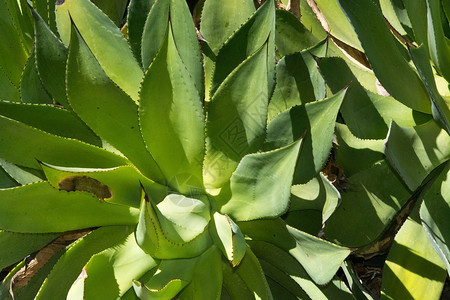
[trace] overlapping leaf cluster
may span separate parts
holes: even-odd
[[[291,12],[275,9],[275,0],[255,6],[254,1],[200,1],[196,8],[202,12],[197,31],[185,0],[134,0],[94,1],[85,0],[45,1],[1,0],[0,11],[0,45],[0,223],[0,269],[9,270],[0,289],[1,298],[30,299],[172,299],[372,299],[372,295],[362,287],[348,257],[350,253],[368,258],[389,252],[383,272],[382,296],[392,298],[439,298],[449,265],[448,238],[450,132],[449,119],[449,46],[448,7],[437,0],[416,1],[326,0],[300,1],[301,23]],[[335,274],[341,266],[346,282]]]

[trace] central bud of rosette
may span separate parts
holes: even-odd
[[[164,260],[190,258],[199,256],[208,251],[212,247],[220,250],[233,266],[238,265],[246,253],[247,248],[244,236],[234,221],[228,216],[215,211],[211,208],[208,196],[197,193],[189,197],[184,195],[172,193],[167,195],[162,201],[156,204],[148,193],[144,191],[141,206],[141,210],[136,231],[136,241],[143,250],[154,258]]]

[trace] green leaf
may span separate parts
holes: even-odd
[[[134,233],[131,233],[128,237],[119,244],[112,246],[93,256],[89,261],[85,267],[87,277],[84,283],[84,296],[87,299],[95,299],[104,298],[115,299],[124,295],[132,286],[132,281],[143,276],[149,270],[157,266],[157,262],[150,256],[144,252],[136,243]]]
[[[344,262],[341,267],[345,275],[345,277],[352,292],[355,298],[359,300],[374,300],[373,296],[370,294],[362,284],[357,274],[353,268],[353,267],[348,261],[344,261]]]
[[[105,150],[84,143],[79,141],[60,137],[49,134],[14,120],[0,116],[0,147],[0,157],[20,166],[40,169],[39,165],[36,159],[52,164],[62,166],[93,167],[108,168],[126,164],[126,159]]]
[[[66,0],[62,6],[67,6],[71,18],[84,40],[107,75],[136,102],[139,100],[139,87],[143,75],[141,69],[124,37],[120,31],[115,25],[104,13],[88,0]],[[98,24],[93,27],[92,24]]]
[[[71,19],[69,13],[69,6],[67,5],[65,0],[63,1],[58,1],[58,3],[55,3],[55,18],[57,30],[60,38],[66,47],[70,46],[69,45],[71,33]]]
[[[384,140],[368,139],[360,139],[353,135],[349,129],[345,124],[336,123],[336,131],[335,131],[338,147],[336,151],[336,161],[338,165],[342,167],[347,177],[349,177],[359,172],[367,169],[374,165],[375,163],[384,159],[384,152],[383,150]]]
[[[211,86],[210,95],[213,96],[220,86],[235,68],[261,48],[267,42],[267,62],[263,65],[267,67],[266,71],[268,75],[268,88],[269,94],[272,94],[275,81],[274,75],[275,71],[275,51],[274,47],[275,33],[275,12],[274,1],[267,1],[253,14],[251,18],[238,29],[225,43],[218,52]]]
[[[426,1],[404,0],[402,1],[407,12],[408,17],[411,23],[412,28],[414,32],[415,41],[419,45],[423,44],[428,53],[428,48],[427,25],[427,14],[423,13],[427,10],[427,5]]]
[[[200,96],[204,95],[203,78],[203,71],[201,57],[200,47],[196,30],[187,2],[183,0],[172,0],[170,7],[170,19],[174,41],[180,57],[185,66],[192,78]]]
[[[65,190],[74,191],[76,190],[88,192],[95,195],[104,194],[108,195],[104,200],[110,203],[120,204],[138,208],[140,207],[141,191],[141,184],[150,191],[152,198],[160,202],[167,194],[167,187],[160,185],[149,180],[140,173],[132,166],[124,166],[108,169],[63,168],[42,163],[41,166],[49,182],[53,187]]]
[[[113,21],[116,26],[120,27],[122,24],[125,11],[126,10],[128,1],[126,0],[93,0],[92,2],[99,8]]]
[[[65,74],[67,55],[67,50],[64,45],[55,35],[50,29],[42,18],[38,15],[36,11],[32,10],[35,26],[35,39],[36,64],[39,75],[43,85],[56,102],[69,109],[69,106],[66,98],[65,79]]]
[[[12,178],[4,169],[4,168],[0,166],[0,189],[10,188],[15,187],[19,185],[19,183]]]
[[[231,218],[226,215],[223,215],[217,212],[215,212],[213,216],[213,226],[210,227],[211,233],[216,246],[220,249],[225,257],[229,260],[233,267],[237,266],[240,263],[246,252],[246,243],[243,235],[239,228],[236,224]]]
[[[203,173],[205,185],[209,189],[219,188],[226,183],[244,155],[258,151],[263,143],[266,124],[268,99],[267,88],[267,45],[265,44],[252,56],[246,60],[230,74],[214,95],[207,109],[207,148]]]
[[[2,75],[3,81],[10,82],[10,89],[14,87],[18,90],[22,74],[22,71],[29,55],[29,52],[24,49],[19,36],[17,32],[5,1],[2,1],[2,5],[0,5],[0,37],[2,41],[8,41],[0,43],[0,53],[3,53],[0,57],[0,72]]]
[[[294,184],[306,183],[316,175],[321,170],[328,159],[332,145],[333,134],[335,125],[335,121],[340,107],[345,95],[346,90],[342,90],[341,92],[327,99],[321,101],[313,102],[300,106],[296,106],[279,114],[271,120],[267,127],[266,144],[266,148],[271,149],[280,147],[293,142],[305,134],[302,150],[298,159],[294,179]],[[327,122],[322,121],[327,119]]]
[[[146,20],[149,13],[152,7],[156,0],[144,0],[146,1],[138,0],[131,0],[128,8],[127,21],[128,35],[128,39],[131,48],[136,59],[140,64],[142,63],[141,54],[141,45],[142,37]]]
[[[401,181],[391,169],[386,161],[381,161],[369,168],[353,175],[347,179],[351,184],[348,191],[341,193],[342,199],[341,204],[325,224],[325,236],[331,241],[349,247],[358,247],[366,245],[376,240],[381,235],[410,197],[410,193]]]
[[[169,20],[170,0],[156,0],[152,6],[146,19],[143,29],[140,43],[141,47],[140,49],[139,58],[142,58],[142,63],[144,70],[147,70],[157,55],[163,44],[168,26]]]
[[[442,15],[441,1],[437,0],[426,0],[427,5],[428,45],[431,59],[445,79],[450,82],[450,40],[445,36],[443,27],[441,13]]]
[[[45,89],[42,83],[37,70],[34,50],[30,56],[23,71],[23,73],[20,84],[20,95],[22,103],[41,103],[52,104],[53,100]]]
[[[55,10],[55,4],[56,0],[33,0],[33,6],[34,8],[44,21],[51,29],[55,34],[57,31],[56,27]]]
[[[136,240],[138,244],[145,252],[158,259],[164,259],[187,258],[197,256],[210,246],[212,242],[207,227],[209,219],[209,208],[202,201],[175,194],[170,194],[161,202],[157,205],[155,205],[148,194],[144,193],[141,205],[141,210],[139,220],[136,231]]]
[[[381,292],[381,299],[439,299],[443,288],[447,273],[442,262],[431,245],[424,228],[420,225],[419,210],[420,206],[416,204],[414,209],[397,234],[388,254],[383,270]]]
[[[251,154],[244,157],[231,177],[229,182],[222,190],[217,198],[221,213],[230,215],[235,221],[245,221],[263,218],[279,216],[288,209],[291,185],[295,167],[295,162],[299,154],[302,143],[301,139],[285,147],[267,152]]]
[[[139,298],[144,300],[151,299],[172,299],[192,280],[194,267],[198,258],[190,258],[184,259],[162,260],[154,276],[146,283],[141,283],[137,281],[133,281],[133,286],[136,293]]]
[[[397,42],[389,30],[381,11],[380,7],[374,2],[370,0],[337,0],[352,24],[356,32],[375,74],[385,89],[395,98],[407,106],[421,112],[429,113],[431,112],[429,100],[424,86],[419,77],[403,57],[398,47]]]
[[[0,98],[3,99],[7,99],[10,101],[15,102],[19,102],[21,101],[19,89],[11,82],[9,78],[7,78],[3,72],[0,65]]]
[[[447,269],[447,271],[450,275],[450,250],[449,246],[450,236],[450,225],[448,216],[450,201],[450,165],[448,162],[445,168],[433,184],[427,194],[425,194],[423,202],[420,209],[420,216],[422,224],[432,245]]]
[[[329,180],[321,173],[305,184],[297,185],[293,185],[291,188],[291,199],[289,209],[289,211],[314,210],[320,211],[322,215],[322,223],[324,223],[332,214],[335,210],[341,197],[339,192]]]
[[[2,247],[0,250],[0,269],[3,269],[19,261],[28,255],[40,249],[56,238],[59,234],[55,233],[43,234],[26,234],[6,231],[0,230],[0,245],[9,245],[6,247]]]
[[[91,232],[67,247],[65,252],[59,259],[44,282],[35,299],[64,299],[70,288],[81,272],[84,266],[93,255],[110,247],[116,247],[122,243],[130,233],[131,228],[124,226],[110,226],[106,227],[102,227]]]
[[[375,94],[365,89],[357,80],[361,77],[356,74],[355,76],[344,59],[332,57],[319,60],[319,67],[328,85],[333,93],[336,93],[346,86],[350,85],[340,111],[345,122],[353,134],[359,138],[368,139],[381,139],[386,137],[391,119],[405,126],[413,126],[428,121],[428,115],[423,114],[416,112],[392,98]]]
[[[203,57],[205,73],[205,80],[206,100],[209,100],[213,74],[215,62],[215,58],[220,48],[235,31],[254,13],[255,9],[253,1],[249,0],[230,0],[226,2],[219,0],[206,0],[203,7],[200,27],[200,31],[203,37],[207,41],[207,45],[212,51],[212,57],[208,56],[205,50],[203,51],[204,57]]]
[[[85,228],[107,225],[129,225],[136,224],[138,217],[138,213],[137,209],[115,204],[111,204],[106,202],[101,202],[98,198],[83,192],[74,192],[58,191],[46,182],[40,182],[16,188],[0,190],[0,228],[7,230],[19,232],[30,233],[60,232]]]
[[[276,72],[277,84],[273,95],[270,101],[268,109],[268,119],[270,120],[276,115],[296,105],[300,105],[311,101],[323,99],[326,93],[325,82],[317,67],[316,61],[308,51],[291,54],[284,57],[279,61],[276,67]]]
[[[446,102],[444,98],[440,95],[438,90],[436,84],[433,73],[426,50],[423,45],[421,47],[413,49],[411,47],[409,50],[414,63],[426,87],[430,98],[432,103],[432,109],[433,117],[450,135],[450,103]]]
[[[71,138],[86,142],[93,145],[100,146],[102,144],[99,138],[78,118],[75,115],[68,111],[55,106],[47,105],[29,104],[11,103],[13,102],[0,101],[0,115],[13,119],[38,129],[62,137]]]
[[[5,0],[3,5],[7,7],[10,17],[15,28],[15,34],[17,34],[20,39],[21,44],[26,53],[30,53],[32,48],[34,35],[33,29],[33,25],[31,13],[28,7],[29,3],[25,0]]]
[[[67,91],[69,102],[75,113],[96,133],[120,151],[148,177],[163,183],[164,179],[158,166],[146,148],[139,129],[137,112],[138,108],[131,98],[113,83],[104,72],[87,46],[74,28],[72,35],[67,66]]]
[[[316,45],[320,40],[310,32],[295,16],[290,12],[285,10],[277,9],[276,12],[275,41],[278,50],[282,56],[298,52]],[[277,75],[277,80],[279,78]]]
[[[180,299],[214,299],[219,300],[221,295],[223,275],[222,268],[222,260],[220,250],[213,245],[207,250],[197,259],[195,269],[194,267],[192,280],[188,286],[184,289],[180,295]]]
[[[385,144],[385,154],[387,159],[406,184],[411,191],[415,190],[421,185],[423,181],[433,169],[450,158],[450,137],[447,132],[440,127],[434,120],[427,123],[414,127],[402,127],[392,122]]]
[[[316,284],[323,285],[331,281],[344,260],[350,253],[349,249],[331,243],[291,227],[287,226],[288,231],[295,239],[297,246],[294,248],[289,250],[289,252],[296,260],[300,262],[308,274],[314,281]]]
[[[43,181],[43,177],[38,170],[20,167],[0,158],[0,166],[16,181],[21,185],[24,185],[40,181]]]
[[[139,108],[139,120],[143,138],[150,152],[159,165],[170,186],[182,193],[191,193],[193,188],[202,188],[202,162],[204,154],[204,117],[201,100],[194,83],[178,53],[170,27],[163,46],[146,74],[142,85],[141,96],[141,102]]]

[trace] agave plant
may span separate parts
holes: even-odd
[[[0,252],[1,269],[16,263],[2,282],[1,298],[72,299],[168,299],[176,297],[191,299],[258,299],[351,296],[350,291],[335,274],[351,249],[330,243],[301,229],[301,213],[310,210],[317,211],[320,225],[337,207],[339,193],[320,171],[328,158],[332,143],[335,119],[345,94],[345,89],[326,99],[324,80],[317,77],[311,98],[288,109],[274,100],[269,108],[270,96],[281,100],[286,89],[291,89],[290,63],[308,64],[312,74],[319,75],[312,56],[307,51],[283,58],[275,69],[275,3],[267,0],[256,12],[252,1],[247,1],[238,18],[231,12],[224,11],[221,1],[208,0],[204,4],[201,31],[205,40],[201,45],[187,5],[183,0],[131,1],[128,7],[126,26],[119,28],[125,1],[69,0],[52,2],[36,1],[30,10],[26,1],[5,1],[9,8],[1,7],[2,19],[9,27],[0,26],[1,35],[11,38],[9,52],[18,52],[17,61],[1,61],[5,87],[0,104],[0,155],[1,159],[0,238],[5,245]],[[290,200],[292,182],[299,184],[298,193],[321,193],[315,198]],[[224,30],[217,24],[227,20],[234,23]],[[279,80],[275,89],[275,73],[286,81]]]

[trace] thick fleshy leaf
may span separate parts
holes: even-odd
[[[220,0],[206,0],[203,7],[200,27],[200,31],[208,46],[212,51],[211,55],[208,55],[207,51],[203,51],[204,56],[203,58],[205,73],[205,88],[206,92],[205,98],[208,102],[209,99],[215,62],[215,58],[220,48],[235,31],[254,13],[255,9],[253,1],[249,0],[233,0],[225,2]]]
[[[58,236],[58,233],[40,234],[26,234],[6,231],[0,230],[0,244],[8,246],[0,248],[0,269],[3,269],[19,261],[28,255],[40,249],[46,245]]]
[[[0,157],[10,162],[21,166],[40,169],[37,159],[52,164],[62,166],[93,167],[108,168],[126,164],[126,160],[117,155],[97,147],[89,145],[79,141],[60,137],[49,134],[14,120],[0,116],[0,147]]]
[[[55,34],[57,32],[56,28],[55,11],[55,4],[56,0],[34,0],[33,3],[33,7],[42,18],[50,28]]]
[[[144,70],[147,70],[158,53],[164,41],[169,23],[170,0],[157,0],[151,7],[147,16],[143,29],[141,37],[140,46],[141,46],[139,56],[141,59]]]
[[[340,111],[345,122],[352,133],[359,138],[368,139],[381,139],[386,137],[391,119],[403,126],[413,126],[428,121],[429,116],[421,113],[416,112],[392,98],[372,93],[363,87],[358,80],[360,76],[356,77],[345,61],[341,58],[332,57],[321,59],[319,63],[320,70],[332,92],[336,93],[349,84],[349,86],[346,97],[342,104]]]
[[[20,95],[22,103],[43,103],[52,104],[53,100],[45,89],[42,83],[37,70],[35,58],[35,52],[33,51],[30,56],[24,68],[20,84]]]
[[[336,131],[335,131],[338,147],[336,151],[336,163],[345,170],[345,175],[349,177],[359,172],[369,168],[377,162],[384,159],[384,155],[383,148],[384,140],[380,139],[360,139],[353,135],[347,126],[336,122]]]
[[[43,177],[39,170],[32,169],[28,168],[20,167],[9,162],[3,159],[0,159],[0,165],[8,174],[10,176],[21,185],[24,185],[40,181],[43,181]]]
[[[126,0],[92,0],[93,3],[99,8],[114,22],[116,26],[120,27],[121,26],[123,22],[123,18],[127,5],[128,1]]]
[[[98,198],[83,192],[74,192],[58,191],[46,182],[40,182],[16,188],[0,190],[0,228],[7,230],[19,232],[30,233],[60,232],[85,228],[108,225],[132,225],[137,223],[139,213],[137,209],[115,204],[111,204],[106,202],[101,202]]]
[[[92,194],[110,203],[116,203],[138,208],[140,207],[141,191],[141,184],[151,193],[152,199],[159,202],[167,195],[167,187],[160,185],[149,180],[140,173],[132,166],[124,166],[108,169],[63,168],[42,163],[41,166],[45,173],[46,178],[53,187],[68,191],[84,191]]]
[[[265,51],[267,55],[267,62],[263,64],[266,66],[268,90],[271,96],[275,83],[275,50],[274,46],[275,34],[275,12],[274,1],[267,1],[255,12],[249,20],[245,23],[230,37],[219,51],[217,55],[215,67],[210,93],[211,96],[214,95],[218,88],[236,67],[261,48],[267,42],[267,48]]]
[[[65,0],[63,1],[59,1],[55,2],[55,19],[59,36],[61,40],[67,48],[69,45],[71,33],[71,21],[69,13],[69,7],[63,4],[65,4]]]
[[[35,10],[32,10],[35,24],[35,33],[36,43],[35,41],[36,63],[38,72],[43,85],[56,102],[69,109],[69,106],[66,98],[65,79],[65,72],[67,56],[67,50],[64,45],[56,36],[47,25],[43,19],[39,16]]]
[[[101,146],[101,141],[80,119],[70,112],[55,106],[48,105],[24,104],[0,101],[0,115],[16,120],[33,127],[58,136],[80,140],[96,146]]]
[[[185,0],[171,0],[170,11],[171,23],[174,41],[180,57],[190,75],[199,94],[202,97],[204,93],[203,82],[203,71],[201,58],[200,47],[196,30],[189,8]]]
[[[444,31],[442,22],[442,18],[441,14],[443,13],[441,6],[441,1],[437,0],[427,0],[427,11],[428,45],[431,58],[438,69],[445,79],[450,82],[450,39],[446,37]]]
[[[419,77],[404,58],[401,53],[396,41],[389,30],[381,11],[380,7],[374,2],[370,0],[337,0],[352,24],[356,32],[369,61],[376,75],[385,89],[395,98],[407,106],[421,112],[430,113],[431,107],[425,87]]]
[[[93,231],[66,248],[65,252],[57,262],[44,282],[35,299],[64,299],[73,283],[77,278],[84,266],[93,255],[110,247],[116,247],[124,242],[129,235],[131,230],[128,226],[109,226],[102,227]]]
[[[261,148],[264,138],[266,123],[268,99],[267,88],[267,45],[263,45],[255,54],[245,61],[225,80],[211,100],[207,109],[208,116],[207,121],[207,148],[203,171],[203,175],[206,187],[211,189],[220,187],[227,182],[243,156],[257,151]]]
[[[141,55],[141,46],[142,36],[146,20],[149,13],[152,7],[156,0],[131,0],[128,9],[127,20],[128,38],[130,46],[137,61],[140,63],[142,62]]]
[[[285,10],[276,10],[275,43],[279,52],[283,56],[304,50],[311,47],[315,45],[319,42],[319,39],[315,36],[301,23],[297,17],[290,12]],[[278,75],[277,80],[278,82]]]
[[[158,259],[164,259],[187,258],[197,256],[212,244],[211,238],[207,227],[209,219],[209,209],[202,201],[175,194],[170,195],[157,205],[154,204],[149,195],[144,193],[141,205],[141,211],[138,225],[136,231],[136,240],[138,244],[145,252]]]
[[[450,102],[446,102],[444,98],[439,94],[434,77],[432,68],[429,62],[429,58],[423,45],[420,48],[410,49],[410,54],[417,69],[421,78],[425,84],[430,98],[432,103],[432,111],[434,119],[450,134]]]
[[[345,261],[341,266],[346,278],[348,285],[352,292],[355,298],[359,300],[359,299],[370,300],[374,300],[373,296],[371,295],[370,294],[362,284],[357,274],[353,268],[353,266],[347,261]]]
[[[276,72],[277,84],[273,95],[270,101],[268,111],[268,119],[270,120],[276,115],[296,105],[300,105],[309,102],[325,98],[326,91],[325,86],[325,82],[317,67],[316,61],[308,51],[300,53],[296,53],[283,57],[278,63],[276,67]]]
[[[388,254],[383,270],[381,291],[382,299],[439,299],[443,288],[446,276],[446,272],[445,267],[433,248],[424,229],[420,223],[418,203],[397,234]]]
[[[339,109],[346,93],[346,89],[327,99],[321,101],[313,102],[300,106],[296,106],[288,110],[281,113],[271,120],[267,127],[266,148],[271,149],[277,148],[291,143],[301,137],[305,134],[302,150],[298,159],[294,180],[295,184],[306,183],[316,175],[322,168],[328,159],[332,145],[335,122]],[[328,120],[326,123],[322,120]]]
[[[85,267],[87,277],[84,283],[84,297],[87,299],[115,299],[120,297],[132,287],[132,281],[141,277],[149,270],[157,266],[157,262],[150,256],[144,252],[136,243],[134,233],[132,233],[120,244],[109,248],[93,256],[89,261]]]
[[[9,14],[14,25],[16,30],[15,32],[19,37],[22,45],[26,53],[30,53],[32,48],[34,35],[33,28],[33,23],[32,19],[31,12],[28,7],[29,3],[25,0],[3,0],[3,6],[6,6],[9,12]]]
[[[289,252],[295,259],[300,262],[306,271],[316,284],[322,285],[327,284],[333,278],[343,261],[350,253],[350,249],[336,245],[288,226],[287,228],[289,232],[295,240],[297,245],[294,249],[290,249]]]
[[[149,151],[158,163],[161,170],[171,187],[182,193],[191,193],[193,188],[200,188],[202,184],[202,165],[204,153],[204,115],[200,97],[193,81],[177,51],[172,32],[169,27],[163,46],[145,76],[142,86],[139,110],[139,118],[142,135]]]
[[[88,0],[67,0],[60,6],[67,6],[70,16],[89,48],[92,52],[107,75],[136,102],[139,100],[139,87],[143,74],[141,69],[124,37],[120,31],[115,25],[104,13]],[[98,24],[93,27],[92,24]]]
[[[414,32],[415,41],[419,45],[423,44],[428,53],[427,20],[427,14],[423,13],[427,10],[427,5],[426,1],[406,0],[402,0],[403,4],[406,10],[409,21],[410,19],[411,26]]]
[[[425,124],[414,127],[402,127],[392,122],[385,144],[385,154],[387,159],[403,180],[412,192],[421,185],[423,181],[433,169],[450,158],[450,137],[447,132],[440,127],[434,120]]]
[[[0,189],[10,188],[18,186],[18,185],[21,185],[11,177],[3,168],[4,167],[0,167]]]
[[[133,286],[137,296],[141,299],[156,299],[154,300],[172,299],[192,280],[194,268],[198,258],[188,258],[186,259],[177,259],[169,260],[171,259],[162,260],[154,276],[147,282],[143,283],[136,281],[133,282]]]
[[[450,224],[448,216],[449,215],[450,199],[450,163],[447,163],[447,166],[433,184],[428,192],[424,197],[423,203],[420,209],[420,218],[433,247],[443,262],[450,275]]]
[[[222,268],[222,259],[220,251],[216,246],[212,246],[197,259],[195,268],[193,272],[192,280],[188,286],[184,289],[180,295],[180,299],[184,299],[188,300],[193,299],[204,299],[219,300],[221,295],[223,275]]]
[[[369,168],[351,176],[347,179],[351,184],[348,191],[341,193],[342,201],[340,205],[326,223],[325,228],[325,235],[330,241],[350,247],[358,247],[366,245],[377,239],[384,231],[410,197],[410,193],[398,177],[393,172],[386,161],[381,161]]]
[[[220,208],[221,213],[230,215],[235,221],[245,221],[266,218],[278,217],[288,209],[290,194],[290,189],[295,168],[295,163],[298,157],[302,143],[301,139],[287,146],[268,152],[250,154],[244,157],[231,177],[229,182],[222,190],[216,199]],[[245,209],[242,208],[244,204]]]
[[[246,243],[243,235],[239,228],[233,220],[229,217],[216,212],[213,216],[213,226],[210,227],[211,233],[216,246],[220,249],[225,257],[229,260],[233,267],[237,266],[240,262],[244,256],[246,252]]]
[[[335,210],[341,197],[339,192],[329,180],[321,173],[305,184],[299,185],[293,185],[291,188],[291,199],[289,209],[290,211],[311,210],[316,210],[322,212],[322,222],[324,223],[332,214]]]
[[[72,108],[85,123],[96,133],[120,151],[148,177],[160,182],[165,182],[158,166],[146,148],[139,129],[137,112],[138,107],[133,100],[111,81],[102,69],[92,53],[74,28],[72,34],[67,69],[67,89],[68,99]]]
[[[29,53],[23,46],[12,19],[5,1],[2,1],[2,5],[0,5],[0,36],[3,41],[8,41],[0,43],[0,53],[3,53],[0,57],[0,72],[2,75],[3,80],[9,82],[10,90],[14,87],[18,89],[22,74],[23,69],[27,60]]]

